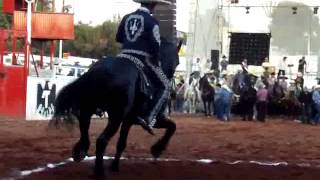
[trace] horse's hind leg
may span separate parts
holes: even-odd
[[[209,116],[208,115],[207,109],[206,102],[204,99],[204,97],[202,101],[203,101],[204,112],[205,110],[205,116]]]
[[[95,174],[97,179],[104,179],[105,175],[104,173],[103,162],[103,158],[106,147],[109,141],[115,134],[118,131],[120,124],[121,121],[116,120],[112,118],[109,118],[108,124],[104,131],[103,132],[99,137],[97,140],[96,145],[96,151],[95,170]]]
[[[166,131],[163,137],[154,144],[151,148],[151,154],[152,154],[154,158],[158,158],[166,148],[173,134],[175,133],[176,129],[176,124],[171,120],[167,118],[162,114],[157,117],[158,120],[155,126],[155,128],[161,129],[159,128],[165,128],[166,130]]]
[[[87,154],[90,145],[89,134],[89,130],[91,118],[91,116],[88,112],[87,114],[81,114],[79,118],[79,123],[81,136],[79,141],[74,146],[72,155],[73,159],[75,162],[79,162],[83,160]]]
[[[118,140],[117,147],[117,151],[115,155],[115,158],[112,163],[111,168],[112,171],[117,172],[119,171],[119,164],[121,156],[126,147],[128,134],[129,134],[129,131],[132,125],[132,123],[128,121],[126,121],[122,124],[120,132],[120,136]]]
[[[210,101],[207,101],[208,107],[207,106],[208,110],[208,115],[206,116],[211,116],[212,115],[211,111],[212,107],[212,101],[208,100]]]

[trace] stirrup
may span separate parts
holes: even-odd
[[[150,134],[154,136],[155,134],[153,131],[152,127],[150,127],[146,121],[142,118],[141,117],[137,117],[138,121],[138,124],[142,126],[141,127],[145,130]]]

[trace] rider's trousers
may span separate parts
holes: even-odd
[[[163,108],[164,104],[168,99],[170,94],[171,84],[170,82],[160,67],[160,66],[152,64],[149,59],[145,59],[145,71],[152,85],[153,90],[152,91],[152,98],[147,104],[145,111],[143,111],[143,118],[149,122],[149,126],[152,127],[156,124],[156,117],[162,108]]]

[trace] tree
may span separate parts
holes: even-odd
[[[12,17],[11,15],[7,15],[3,14],[2,10],[3,8],[3,2],[4,1],[0,0],[0,28],[9,29],[11,27]]]
[[[320,47],[319,37],[320,31],[319,18],[313,14],[313,11],[314,10],[302,3],[287,1],[288,2],[283,2],[278,5],[282,7],[278,7],[273,11],[272,16],[272,22],[270,27],[272,35],[272,42],[273,46],[277,47],[281,52],[290,55],[299,55],[307,53],[308,41],[308,36],[311,36],[311,52],[316,53]],[[297,7],[297,13],[293,15],[293,9],[289,7],[296,7]],[[283,8],[284,5],[289,8]]]
[[[80,22],[75,27],[75,40],[71,41],[66,41],[64,44],[64,51],[69,52],[73,55],[78,56],[94,58],[100,58],[104,56],[114,56],[119,52],[120,48],[119,44],[115,40],[117,30],[119,22],[119,18],[116,18],[112,21],[106,21],[101,25],[95,26],[91,26],[87,24]]]

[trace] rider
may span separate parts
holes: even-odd
[[[132,0],[138,3],[141,3],[141,7],[136,11],[126,15],[122,20],[118,29],[116,40],[122,44],[122,50],[118,57],[127,59],[133,62],[138,66],[142,67],[143,71],[151,82],[155,90],[152,94],[152,100],[148,101],[148,106],[140,115],[137,120],[140,125],[151,134],[153,134],[152,129],[156,122],[155,119],[166,99],[169,95],[170,86],[170,82],[166,77],[160,67],[159,56],[160,42],[161,44],[160,36],[159,23],[152,15],[152,13],[157,4],[166,4],[170,6],[171,2],[163,0]]]

